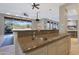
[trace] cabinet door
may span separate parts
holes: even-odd
[[[47,46],[48,55],[56,55],[56,43],[52,43]]]
[[[57,55],[65,55],[66,53],[66,44],[64,43],[65,44],[60,44],[60,47],[58,44],[57,49]]]
[[[67,44],[65,43],[67,43],[65,39],[63,39],[57,42],[56,43],[56,49],[57,51],[56,50],[57,55],[65,55],[66,53]]]
[[[47,55],[47,47],[43,47],[38,49],[37,49],[27,54],[30,55]]]
[[[66,40],[67,44],[66,42],[67,49],[66,47],[66,54],[69,54],[70,53],[71,45],[71,41],[70,37],[67,37]]]

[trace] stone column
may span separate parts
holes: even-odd
[[[66,16],[67,12],[66,14],[66,7],[65,9],[66,5],[62,5],[61,7],[60,5],[59,12],[59,32],[60,34],[65,33],[67,33],[67,20]]]
[[[75,9],[77,10],[78,16],[78,20],[77,29],[77,33],[78,41],[79,43],[79,4],[77,4]]]

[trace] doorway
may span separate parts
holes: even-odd
[[[71,36],[71,46],[70,55],[79,55],[79,47],[78,36],[79,32],[78,34],[79,30],[78,31],[79,27],[79,17],[78,13],[79,14],[78,12],[79,10],[77,9],[79,6],[78,4],[69,3],[71,4],[67,4],[63,7],[65,7],[66,14],[65,19],[66,17],[65,22],[67,19],[67,25],[66,23],[67,27],[67,31]]]

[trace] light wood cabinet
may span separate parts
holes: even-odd
[[[56,42],[51,43],[43,47],[37,49],[27,54],[30,55],[65,55],[69,54],[70,46],[70,37],[68,37],[70,36],[66,37],[56,41]]]
[[[70,38],[68,37],[66,37],[56,42],[56,47],[57,51],[56,49],[57,53],[56,51],[57,55],[65,55],[69,54],[70,46]]]
[[[57,55],[65,55],[66,53],[66,44],[64,43],[60,43],[62,44],[57,44],[56,49],[57,49],[56,52]]]
[[[71,49],[71,41],[70,37],[67,37],[66,40],[67,41],[66,46],[67,46],[66,50],[66,54],[69,54]]]
[[[56,43],[52,43],[48,45],[47,48],[48,55],[56,55]]]

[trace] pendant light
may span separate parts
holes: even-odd
[[[36,21],[40,21],[40,19],[38,19],[38,11],[37,14]]]

